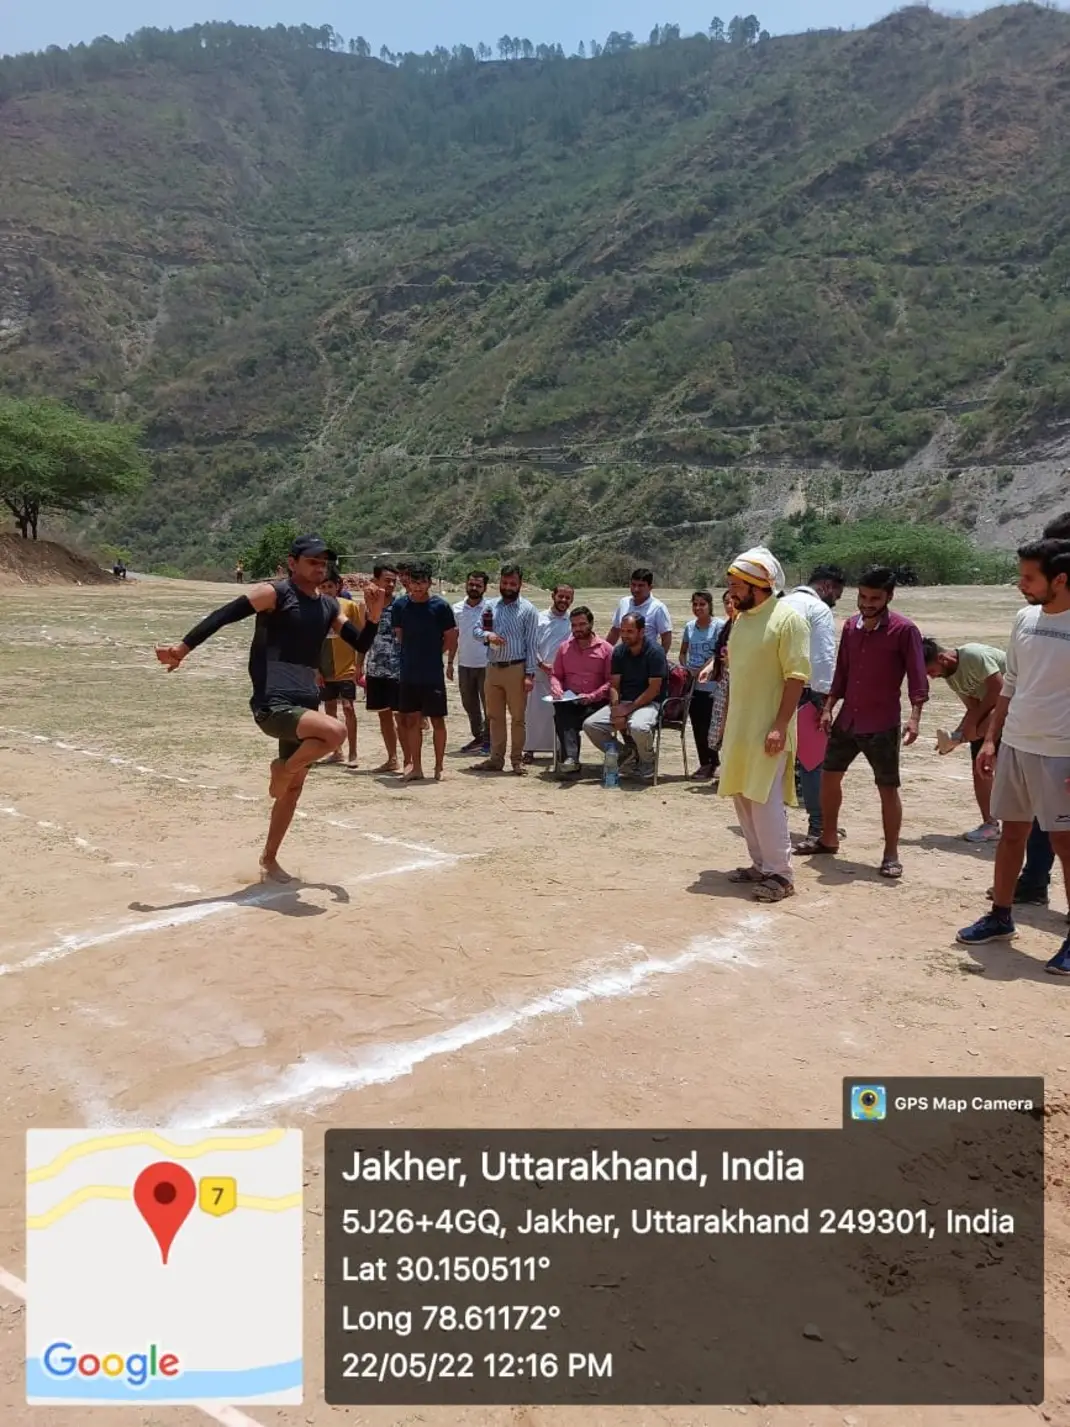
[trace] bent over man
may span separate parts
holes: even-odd
[[[332,630],[359,652],[366,652],[375,636],[383,602],[382,592],[372,585],[365,587],[366,622],[360,631],[343,615],[337,600],[318,592],[334,557],[320,538],[311,535],[298,538],[289,550],[289,577],[250,586],[247,593],[203,619],[179,644],[156,648],[157,657],[170,673],[178,669],[190,652],[225,626],[256,615],[248,667],[253,689],[250,705],[257,727],[278,742],[278,757],[272,762],[269,792],[274,801],[266,843],[260,859],[261,881],[285,882],[293,880],[277,863],[279,849],[292,821],[309,766],[339,749],[345,737],[345,725],[319,710],[320,696],[317,677],[324,640]]]

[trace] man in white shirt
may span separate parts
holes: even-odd
[[[458,687],[463,707],[469,719],[472,738],[460,751],[464,753],[489,753],[488,730],[485,706],[485,682],[487,662],[487,646],[482,634],[482,617],[486,602],[485,595],[490,576],[482,570],[469,571],[466,580],[466,599],[452,605],[459,635],[456,657],[459,666]],[[446,673],[449,679],[454,680],[454,655],[449,653]]]
[[[1002,693],[990,718],[978,761],[984,777],[995,771],[991,815],[1002,823],[1002,835],[997,850],[991,911],[958,932],[958,942],[971,946],[1015,937],[1012,903],[1034,816],[1041,830],[1049,834],[1052,850],[1062,865],[1067,888],[1070,893],[1070,603],[1070,541],[1046,539],[1019,548],[1019,589],[1029,605],[1016,616],[1008,645]],[[1045,968],[1054,975],[1070,976],[1070,935]]]
[[[832,684],[837,652],[836,626],[832,611],[844,593],[846,578],[843,570],[833,565],[820,565],[811,572],[808,583],[797,587],[785,596],[785,601],[803,616],[809,626],[811,679],[800,700],[800,712],[808,703],[813,704],[820,715]],[[798,757],[796,764],[797,787],[809,817],[809,837],[819,837],[822,831],[821,794],[822,762],[809,770]]]
[[[627,615],[641,615],[645,622],[644,629],[646,641],[651,645],[660,645],[667,655],[672,643],[673,628],[670,614],[664,603],[651,595],[654,578],[653,571],[647,568],[638,568],[632,572],[630,580],[630,595],[622,598],[618,605],[612,626],[607,635],[608,642],[615,646],[620,638],[620,625]]]
[[[570,609],[575,597],[574,587],[566,584],[557,584],[553,589],[550,607],[539,615],[537,638],[537,667],[534,686],[527,702],[524,761],[527,765],[533,762],[535,753],[553,753],[555,745],[554,706],[544,701],[551,693],[550,679],[557,650],[571,635]]]

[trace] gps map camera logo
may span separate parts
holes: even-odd
[[[886,1119],[887,1102],[885,1087],[880,1085],[854,1085],[851,1091],[851,1119],[858,1121],[877,1121]]]

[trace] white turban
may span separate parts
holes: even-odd
[[[742,554],[733,561],[729,569],[729,575],[762,588],[771,588],[775,593],[785,589],[785,577],[782,567],[773,554],[765,547],[755,547]]]

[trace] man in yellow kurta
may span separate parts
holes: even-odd
[[[784,586],[784,573],[774,556],[762,546],[742,554],[729,568],[727,585],[738,610],[728,645],[732,686],[721,754],[719,793],[732,798],[752,863],[729,875],[732,881],[753,883],[755,899],[768,902],[780,901],[794,893],[786,804],[795,805],[796,709],[810,676],[809,629],[803,616],[775,596]]]

